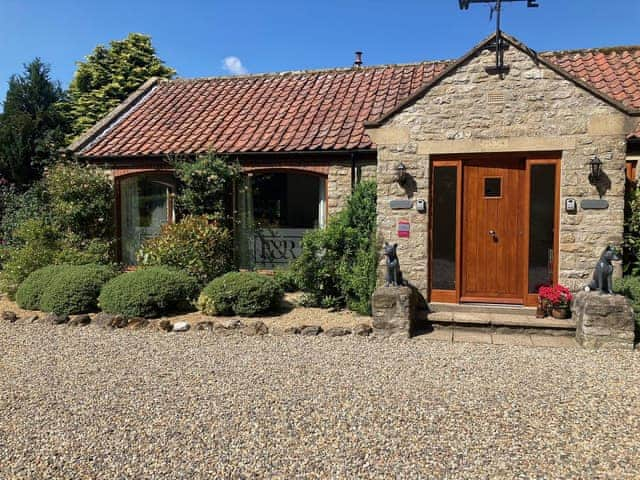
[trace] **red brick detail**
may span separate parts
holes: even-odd
[[[254,173],[264,171],[276,171],[290,172],[295,171],[321,175],[325,176],[329,176],[329,165],[311,165],[300,162],[288,162],[284,161],[282,162],[270,162],[269,164],[253,165],[243,165],[241,170],[245,173]]]
[[[165,165],[145,165],[144,167],[136,168],[122,168],[114,169],[113,172],[114,178],[120,178],[124,176],[139,174],[152,174],[156,173],[165,174],[173,174],[175,170],[169,168]]]

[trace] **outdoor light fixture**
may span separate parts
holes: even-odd
[[[401,162],[400,162],[396,168],[396,179],[399,184],[402,185],[406,182],[407,170],[406,166]]]
[[[593,156],[588,164],[590,168],[590,172],[588,177],[589,181],[592,185],[597,183],[601,176],[602,172],[602,162],[597,156]]]

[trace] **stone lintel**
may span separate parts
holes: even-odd
[[[512,152],[557,151],[574,150],[576,147],[576,136],[562,136],[560,137],[518,137],[487,139],[469,139],[459,140],[425,141],[417,143],[417,154],[455,154],[478,153],[493,153]]]
[[[386,127],[371,128],[367,128],[366,132],[376,145],[382,145],[405,144],[409,142],[409,133],[408,129],[402,128],[384,126]]]
[[[631,118],[621,113],[615,113],[611,114],[597,114],[590,117],[588,124],[588,134],[593,135],[601,136],[604,135],[625,135],[631,132],[633,127],[633,122]]]

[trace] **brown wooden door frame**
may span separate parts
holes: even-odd
[[[537,294],[528,293],[529,268],[530,208],[531,165],[555,165],[554,231],[553,280],[555,285],[558,280],[559,232],[560,205],[561,157],[561,152],[543,152],[541,153],[520,153],[474,154],[431,156],[430,169],[430,188],[428,250],[429,258],[428,281],[430,302],[459,303],[461,296],[462,244],[463,172],[464,163],[472,160],[510,158],[524,158],[524,167],[521,209],[523,221],[523,233],[519,251],[521,252],[522,298],[519,303],[529,306],[537,305]],[[434,169],[443,166],[455,166],[457,174],[456,205],[456,248],[455,261],[456,267],[455,280],[456,290],[439,290],[431,288],[432,282],[433,248],[433,201],[434,189],[433,185]],[[495,299],[489,299],[489,303],[501,303]],[[504,303],[514,303],[510,301]]]

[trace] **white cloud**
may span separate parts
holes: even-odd
[[[244,66],[239,58],[235,56],[228,56],[223,59],[222,64],[222,68],[226,71],[233,75],[240,75],[247,74],[248,70]]]

